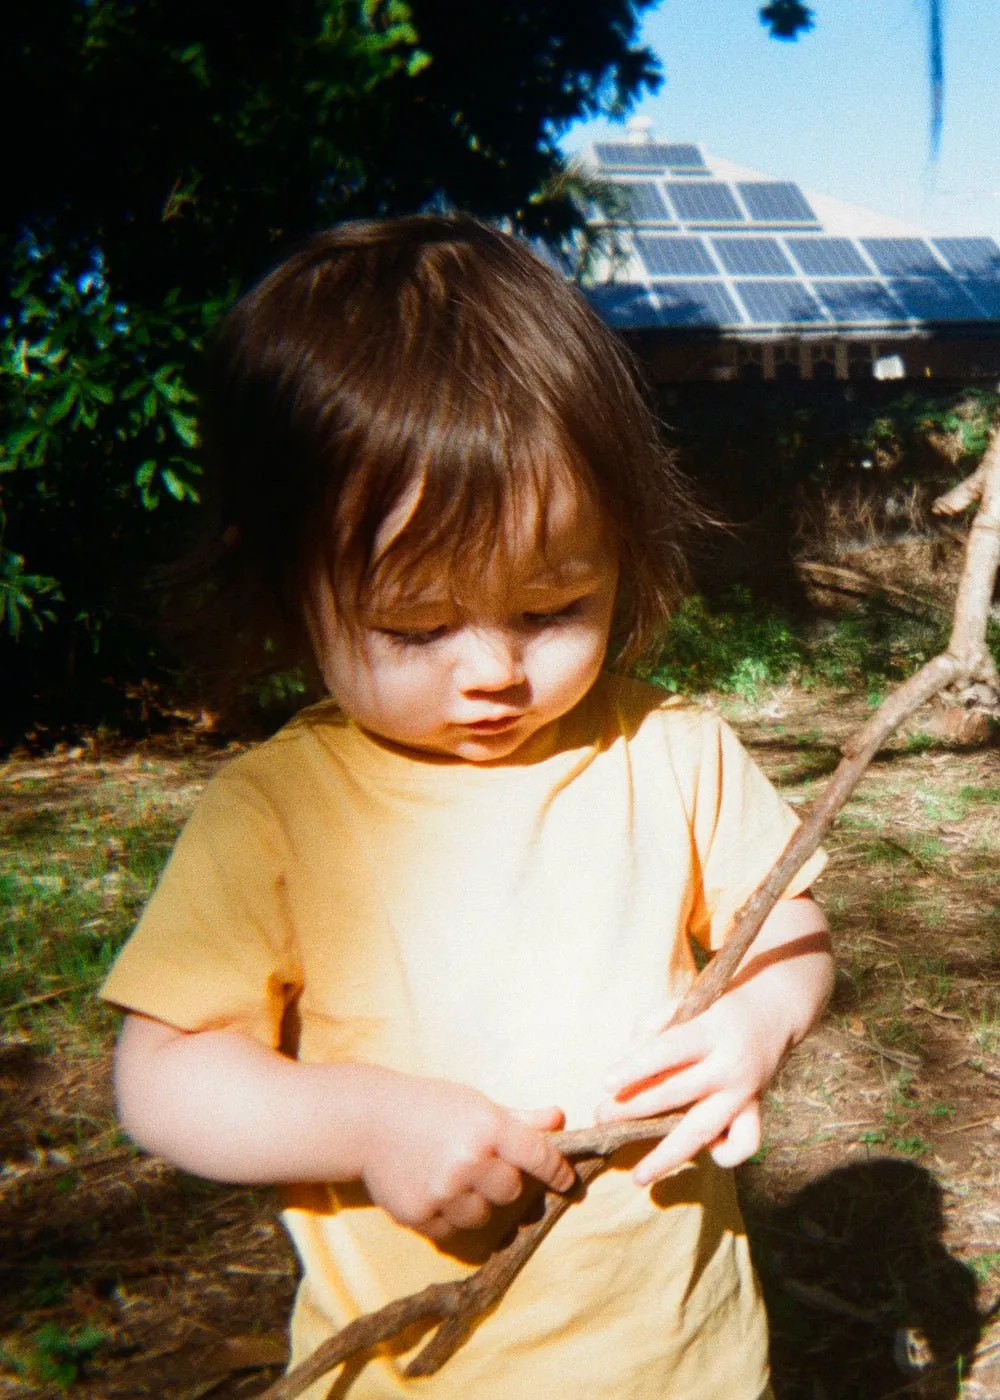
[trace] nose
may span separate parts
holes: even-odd
[[[524,683],[526,676],[521,646],[517,638],[503,629],[469,628],[463,637],[456,679],[461,690],[466,693],[481,691],[494,692],[506,690]]]

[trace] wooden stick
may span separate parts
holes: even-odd
[[[997,688],[997,673],[984,638],[1000,556],[1000,431],[996,434],[978,471],[964,483],[966,496],[959,498],[960,487],[942,499],[946,513],[957,508],[950,502],[980,500],[980,509],[969,533],[965,564],[956,599],[954,624],[947,650],[930,661],[887,697],[872,718],[846,741],[841,762],[820,797],[813,804],[764,882],[740,910],[723,947],[699,975],[670,1022],[680,1024],[702,1013],[725,991],[765,920],[795,874],[816,849],[879,748],[899,725],[944,688],[978,682]],[[354,1320],[258,1398],[262,1400],[292,1400],[337,1364],[373,1349],[422,1320],[440,1325],[407,1369],[408,1376],[432,1375],[455,1352],[479,1318],[499,1301],[509,1284],[564,1212],[585,1194],[586,1187],[621,1146],[662,1137],[682,1115],[678,1113],[553,1134],[554,1143],[563,1154],[577,1162],[577,1183],[569,1193],[545,1192],[539,1218],[519,1226],[512,1240],[465,1280],[435,1285]]]

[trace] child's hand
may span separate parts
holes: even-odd
[[[682,1025],[666,1029],[677,1003],[669,1004],[647,1019],[635,1044],[608,1076],[609,1098],[597,1108],[597,1121],[644,1117],[687,1109],[677,1127],[636,1166],[636,1182],[647,1186],[707,1148],[718,1165],[732,1168],[754,1154],[761,1142],[760,1094],[773,1078],[788,1050],[803,1038],[824,1007],[832,989],[833,974],[826,920],[810,898],[803,896],[781,902],[767,918],[734,983],[705,1013]]]
[[[775,1033],[765,1020],[756,1018],[737,993],[726,994],[706,1012],[686,1024],[663,1031],[676,1002],[647,1019],[644,1035],[608,1076],[606,1083],[612,1096],[597,1108],[598,1122],[656,1115],[687,1107],[684,1117],[663,1141],[639,1163],[634,1174],[637,1182],[646,1186],[691,1159],[706,1147],[719,1166],[733,1167],[756,1152],[761,1141],[760,1093],[775,1075],[789,1041],[786,1033]]]
[[[472,1088],[447,1081],[394,1075],[373,1105],[362,1177],[371,1198],[398,1222],[438,1241],[457,1230],[478,1228],[486,1223],[494,1207],[511,1204],[522,1193],[524,1172],[561,1192],[571,1187],[576,1174],[544,1134],[563,1125],[563,1114],[556,1108],[521,1114],[506,1110]]]

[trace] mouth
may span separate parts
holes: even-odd
[[[489,719],[465,724],[463,728],[473,733],[485,735],[503,733],[516,725],[522,717],[519,713],[496,719]]]

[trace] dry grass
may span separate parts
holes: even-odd
[[[770,1095],[768,1145],[742,1177],[747,1210],[772,1317],[776,1387],[780,1400],[868,1400],[890,1396],[996,1398],[1000,1391],[1000,1178],[995,1149],[1000,1120],[1000,898],[996,882],[1000,835],[1000,753],[936,749],[917,731],[900,737],[872,767],[829,841],[831,864],[816,888],[835,925],[839,981],[830,1011],[812,1038],[793,1056]],[[807,802],[844,737],[864,716],[862,705],[785,692],[762,713],[743,710],[732,716],[757,758],[793,802]]]
[[[832,914],[840,974],[832,1008],[814,1037],[792,1058],[769,1098],[769,1145],[742,1175],[748,1218],[771,1312],[777,1400],[886,1400],[891,1397],[1000,1397],[1000,1321],[990,1314],[1000,1294],[1000,1178],[996,1150],[1000,1113],[1000,898],[995,884],[1000,846],[1000,755],[994,750],[947,751],[913,735],[901,738],[870,772],[829,844],[833,859],[817,890]],[[89,985],[62,985],[75,974],[92,981],[112,945],[124,934],[172,835],[219,756],[209,750],[149,749],[108,755],[91,751],[7,764],[0,807],[9,883],[6,1006],[0,1054],[0,1347],[0,1397],[75,1395],[90,1400],[148,1395],[170,1400],[251,1396],[277,1374],[295,1267],[264,1196],[205,1185],[130,1151],[114,1130],[107,1075],[112,1022],[92,1008]],[[756,756],[793,801],[803,802],[836,762],[837,744],[861,716],[857,703],[787,690],[754,708],[733,705],[732,718]],[[43,950],[30,959],[31,928]]]

